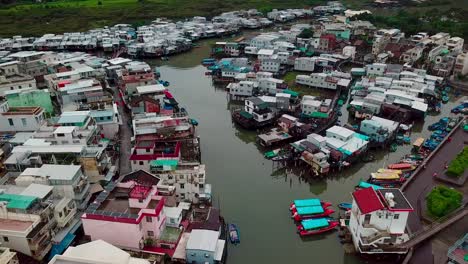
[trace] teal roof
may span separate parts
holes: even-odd
[[[297,209],[297,213],[300,215],[318,214],[320,214],[324,212],[322,206],[312,206],[308,207],[299,207],[295,209]]]
[[[367,141],[369,140],[369,137],[358,133],[354,133],[354,137]]]
[[[245,111],[241,111],[240,114],[242,116],[248,119],[249,119],[253,118],[252,114],[249,113]]]
[[[313,112],[313,113],[309,115],[309,117],[314,118],[328,118],[328,113],[317,112]]]
[[[174,159],[156,159],[158,160],[154,160],[150,161],[150,166],[177,166],[178,164],[178,160]]]
[[[298,200],[294,200],[294,203],[296,207],[301,207],[316,206],[320,206],[321,204],[320,199],[314,198],[312,199],[306,199]]]
[[[10,194],[1,194],[0,197],[0,201],[4,201],[7,202],[7,208],[16,209],[26,209],[30,207],[33,202],[37,199],[37,197],[24,195]]]
[[[362,181],[361,180],[358,186],[361,188],[367,188],[371,187],[375,190],[377,190],[383,188],[377,185],[372,184]]]
[[[282,93],[290,94],[291,96],[298,97],[299,95],[299,93],[291,90],[286,89],[282,91],[284,92]]]
[[[112,117],[114,113],[113,110],[98,110],[96,111],[91,111],[90,114],[93,118],[104,117],[110,116]]]
[[[60,124],[67,123],[83,123],[86,119],[88,114],[84,113],[81,115],[76,114],[70,115],[63,115],[59,117],[58,123],[62,123]]]
[[[329,226],[328,220],[325,218],[320,218],[316,219],[309,219],[301,221],[301,223],[305,230],[316,229],[317,229]]]

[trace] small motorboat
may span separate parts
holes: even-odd
[[[450,99],[449,96],[446,95],[442,97],[442,101],[443,103],[447,103],[449,100]]]
[[[331,218],[320,218],[316,219],[309,219],[301,221],[297,228],[300,235],[301,236],[306,236],[318,234],[326,232],[334,229],[339,225],[339,221],[337,221]]]
[[[338,203],[338,208],[342,209],[343,210],[347,210],[345,211],[351,210],[352,206],[352,204],[350,203],[340,203],[339,205]]]
[[[356,185],[356,189],[362,189],[371,187],[375,190],[382,189],[382,187],[377,185],[372,184],[364,181],[360,181],[358,185],[357,187]]]
[[[230,241],[232,244],[236,244],[240,243],[240,236],[239,231],[236,225],[234,224],[229,224],[228,227]]]
[[[328,217],[336,211],[332,210],[334,209],[324,208],[321,206],[314,206],[310,207],[299,207],[292,210],[292,218],[296,221],[300,221],[305,219],[318,218]]]
[[[295,208],[302,207],[321,206],[324,208],[331,206],[332,204],[328,202],[321,201],[320,199],[316,198],[310,198],[312,199],[308,199],[294,200],[290,205],[289,210],[294,210]]]

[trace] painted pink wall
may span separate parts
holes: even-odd
[[[117,246],[138,249],[139,247],[139,243],[143,236],[143,231],[140,231],[139,224],[132,224],[116,222],[104,221],[89,219],[82,218],[83,227],[86,235],[90,235],[92,241],[100,239]]]

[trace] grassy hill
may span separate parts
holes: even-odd
[[[257,8],[261,11],[268,11],[274,8],[291,8],[315,6],[326,2],[326,0],[60,0],[52,1],[42,0],[42,3],[33,3],[29,1],[6,5],[0,5],[0,36],[22,35],[27,36],[37,36],[46,33],[59,33],[75,31],[81,31],[97,27],[119,23],[128,23],[137,25],[149,22],[157,17],[180,18],[198,15],[203,16],[212,16],[226,11],[253,8]],[[456,7],[457,17],[464,22],[463,29],[468,17],[468,0],[428,0],[422,4],[417,5],[410,2],[404,8],[407,12],[405,17],[412,16],[417,18],[432,10],[439,17],[443,15],[443,11]],[[375,10],[377,24],[382,25],[396,26],[401,24],[406,26],[406,20],[396,21],[392,19],[382,19],[382,17],[393,17],[399,10],[391,9]],[[349,8],[364,8],[373,9],[368,5],[373,0],[342,0]],[[447,22],[443,24],[443,29],[449,28],[451,24]],[[457,33],[463,31],[462,26],[458,25]],[[427,24],[425,28],[435,29]]]

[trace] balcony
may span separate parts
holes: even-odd
[[[390,233],[386,232],[379,232],[371,236],[366,237],[360,236],[360,239],[364,245],[370,245],[374,243],[380,239],[385,238],[390,238]]]
[[[74,209],[67,209],[66,212],[67,213],[65,217],[63,218],[58,219],[57,223],[59,227],[63,228],[64,227],[65,227],[76,214],[76,208],[72,208]]]

